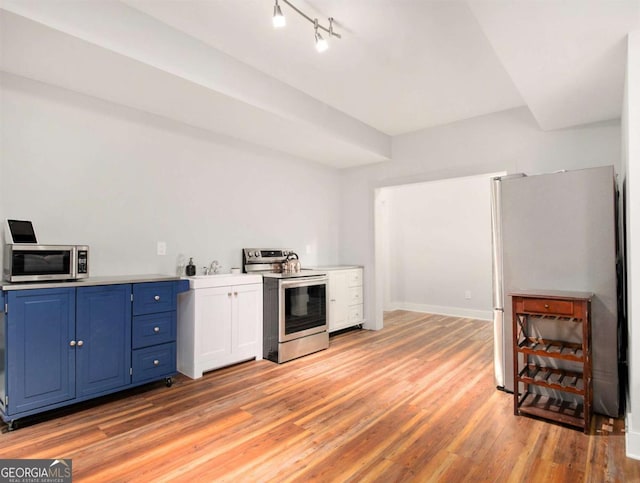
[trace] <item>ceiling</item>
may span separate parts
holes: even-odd
[[[321,54],[315,52],[312,25],[280,1],[288,25],[282,29],[272,28],[273,0],[56,0],[1,0],[1,70],[7,73],[44,82],[158,115],[288,155],[342,168],[390,160],[392,136],[526,105],[544,131],[620,118],[623,96],[627,32],[640,29],[640,0],[346,0],[290,0],[293,4],[325,26],[330,15],[342,39],[331,38],[329,50]]]

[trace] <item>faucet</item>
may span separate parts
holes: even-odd
[[[217,274],[222,267],[217,260],[212,261],[209,267],[206,267],[208,266],[203,267],[203,273],[204,275],[208,275]]]
[[[217,274],[222,267],[217,260],[213,260],[207,270],[206,271],[205,274]]]

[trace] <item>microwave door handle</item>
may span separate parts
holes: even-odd
[[[77,248],[73,247],[71,250],[70,262],[71,264],[70,270],[71,274],[70,274],[73,279],[76,279],[78,274],[77,271],[78,256],[77,252]]]

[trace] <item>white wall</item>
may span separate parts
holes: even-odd
[[[475,176],[382,188],[386,198],[389,223],[388,270],[381,272],[384,284],[389,286],[389,303],[385,310],[402,309],[484,319],[489,320],[492,316],[492,309],[490,185],[490,175]]]
[[[376,188],[409,183],[467,176],[500,171],[537,173],[606,165],[614,165],[618,170],[620,163],[620,123],[615,121],[550,132],[541,132],[527,108],[519,108],[395,137],[393,141],[392,162],[347,170],[342,179],[342,211],[340,247],[340,261],[347,263],[358,263],[365,266],[365,315],[367,328],[382,328],[381,306],[375,310],[376,290],[374,219],[374,192]]]
[[[626,229],[627,257],[626,261],[627,273],[627,316],[629,344],[628,350],[629,368],[629,406],[627,410],[627,455],[640,460],[640,358],[638,354],[640,347],[640,216],[640,204],[640,30],[629,34],[628,41],[625,98],[623,106],[623,170],[625,175]]]
[[[298,250],[304,264],[335,264],[338,258],[339,172],[316,164],[291,158],[166,119],[11,75],[3,73],[1,110],[3,119],[1,164],[2,186],[0,201],[4,216],[33,220],[40,243],[83,243],[91,246],[91,274],[95,276],[122,274],[175,273],[178,257],[192,255],[199,268],[217,258],[227,271],[232,266],[240,266],[242,247],[284,246]],[[156,255],[156,241],[167,242],[167,256]]]

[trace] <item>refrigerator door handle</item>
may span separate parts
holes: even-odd
[[[504,305],[503,292],[503,269],[502,246],[502,222],[500,210],[501,204],[501,183],[500,178],[493,178],[491,181],[491,216],[492,238],[492,260],[493,302],[493,306],[497,309],[503,309]]]
[[[493,313],[494,325],[494,380],[498,389],[504,389],[505,385],[504,349],[504,333],[503,329],[504,317],[504,310],[496,308]]]

